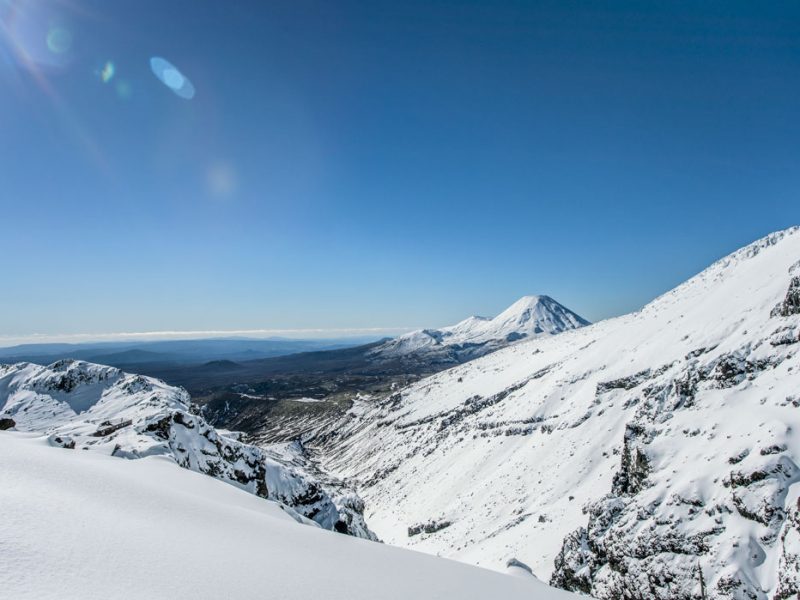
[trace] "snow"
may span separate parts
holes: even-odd
[[[582,564],[593,594],[614,599],[616,586],[641,587],[666,568],[686,595],[696,594],[698,564],[713,597],[771,598],[780,576],[789,582],[798,551],[798,532],[792,526],[800,491],[800,412],[799,314],[775,315],[800,267],[800,230],[794,228],[767,237],[727,257],[635,313],[550,336],[536,337],[424,379],[338,424],[335,445],[319,447],[325,468],[353,482],[366,503],[366,520],[381,539],[396,544],[502,570],[511,557],[525,562],[544,581],[550,577],[566,537],[590,524],[593,542],[618,555],[628,569],[626,581],[579,534],[568,558],[576,568]],[[650,472],[627,487],[614,477],[625,471],[623,457],[641,457]],[[450,523],[434,532],[410,536],[407,528],[430,522]],[[668,552],[657,545],[672,538],[677,546]],[[750,474],[766,473],[764,481],[746,482]],[[724,485],[740,472],[745,483]],[[730,461],[744,450],[750,452],[737,465]]]
[[[553,335],[571,329],[588,325],[587,321],[548,296],[524,296],[493,319],[475,316],[470,317],[453,326],[436,329],[417,330],[386,342],[372,351],[373,356],[392,357],[416,353],[423,353],[454,348],[478,346],[485,348],[473,349],[474,353],[485,353],[519,340],[544,335]]]
[[[117,369],[79,361],[63,360],[46,367],[27,363],[0,366],[0,416],[14,419],[17,430],[44,433],[53,445],[78,448],[129,459],[157,456],[167,457],[185,468],[211,475],[254,494],[283,502],[327,528],[371,539],[373,535],[363,522],[361,499],[340,482],[310,471],[302,456],[289,456],[285,448],[260,448],[240,442],[240,435],[218,432],[192,409],[188,392],[156,379],[125,373]]]
[[[577,315],[548,296],[526,296],[517,301],[499,315],[487,323],[476,332],[478,339],[497,339],[506,338],[510,335],[522,335],[533,336],[544,333],[549,335],[588,325],[588,321]]]
[[[45,438],[0,431],[0,572],[12,574],[2,592],[41,585],[11,597],[48,597],[76,585],[81,597],[132,597],[147,597],[208,590],[226,597],[246,597],[265,589],[278,597],[486,597],[561,597],[536,582],[539,578],[607,600],[643,593],[657,600],[684,598],[784,600],[800,592],[800,229],[794,228],[765,237],[725,258],[633,314],[553,334],[566,323],[544,297],[525,299],[493,320],[473,318],[449,329],[422,331],[394,342],[448,347],[447,338],[479,340],[492,323],[492,335],[533,327],[531,338],[425,379],[382,398],[359,398],[343,420],[325,424],[312,444],[325,469],[358,489],[370,527],[385,542],[497,569],[496,574],[296,524],[307,505],[271,515],[254,493],[262,481],[290,504],[300,490],[319,489],[301,443],[262,451],[220,435],[187,409],[186,392],[105,367],[70,362],[43,367],[22,364],[0,368],[0,417],[11,415],[21,430],[45,432]],[[360,523],[360,497],[334,487],[325,502],[331,516],[317,522],[329,528],[341,510]],[[213,453],[217,443],[237,457],[233,465]],[[174,466],[216,474],[230,486]],[[134,581],[133,568],[154,576],[152,582]],[[161,438],[150,428],[166,419],[168,430]],[[98,429],[128,421],[121,429],[98,436]],[[67,437],[78,450],[52,449],[47,444],[67,445]],[[245,484],[232,473],[249,465]],[[123,461],[106,454],[142,458]]]
[[[261,598],[346,600],[427,598],[565,600],[574,596],[529,579],[517,578],[300,524],[278,504],[262,499],[207,476],[182,469],[161,456],[128,462],[93,452],[52,448],[44,437],[16,432],[0,432],[0,504],[3,518],[0,527],[0,571],[3,575],[1,596],[18,600],[45,600],[67,598],[128,600],[144,598],[163,599]]]

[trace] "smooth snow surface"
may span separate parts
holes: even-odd
[[[649,590],[645,597],[660,598],[788,598],[797,585],[800,566],[800,467],[800,231],[795,228],[765,238],[736,252],[633,314],[517,344],[422,380],[378,403],[358,402],[349,421],[338,424],[332,442],[320,449],[327,469],[355,483],[366,504],[365,516],[372,529],[384,541],[503,570],[511,557],[527,563],[538,577],[548,580],[558,559],[554,582],[606,598],[618,598],[622,590]]]
[[[574,596],[532,580],[517,578],[296,523],[277,503],[262,499],[207,476],[182,469],[161,456],[128,462],[93,452],[51,448],[44,438],[18,432],[0,432],[0,575],[0,597],[18,600],[61,600],[68,597],[89,600],[167,599],[172,600],[236,599],[329,600],[487,599],[566,600]]]

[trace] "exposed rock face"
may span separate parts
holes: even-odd
[[[7,430],[13,428],[16,424],[14,420],[10,418],[0,418],[0,430]]]
[[[793,315],[800,314],[800,276],[794,276],[791,280],[785,299],[773,309],[772,316],[778,316],[787,317]]]
[[[800,498],[797,503],[788,513],[780,539],[780,543],[782,547],[782,553],[778,569],[778,584],[773,600],[787,600],[800,597]]]
[[[222,434],[193,411],[188,394],[182,389],[169,386],[158,380],[122,372],[117,369],[75,361],[60,361],[48,367],[23,363],[0,367],[0,416],[10,421],[12,416],[19,430],[41,432],[48,435],[51,444],[70,449],[90,449],[129,459],[158,455],[170,456],[179,466],[215,477],[262,497],[278,501],[325,528],[366,538],[375,539],[363,521],[363,502],[334,479],[313,475],[303,460],[301,447],[259,448]]]
[[[674,453],[669,440],[680,423],[696,422],[697,427],[680,429],[686,438],[716,439],[726,430],[701,417],[724,409],[713,402],[721,396],[717,390],[732,389],[754,381],[767,370],[773,370],[794,355],[768,356],[748,345],[704,362],[704,352],[691,353],[680,367],[655,378],[635,378],[637,385],[626,389],[640,403],[633,419],[626,427],[619,471],[614,476],[611,494],[585,505],[589,523],[568,535],[556,560],[551,585],[592,595],[603,600],[640,597],[661,600],[708,598],[767,600],[770,596],[753,577],[753,569],[764,563],[768,554],[779,557],[778,580],[774,598],[789,598],[797,586],[797,576],[792,574],[798,560],[796,509],[786,512],[786,499],[800,478],[800,471],[786,441],[792,425],[775,426],[760,433],[757,447],[737,452],[724,463],[685,465],[681,486],[670,485],[670,474],[679,473],[666,457]],[[771,401],[779,407],[793,407],[792,401],[782,398]],[[601,402],[607,386],[597,386]],[[732,531],[749,531],[748,535],[729,536]]]

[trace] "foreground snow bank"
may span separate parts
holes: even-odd
[[[308,526],[302,526],[277,503],[262,499],[209,477],[181,468],[162,456],[127,462],[94,452],[71,451],[50,447],[45,438],[24,433],[0,431],[0,571],[3,575],[2,596],[19,600],[61,598],[104,599],[263,598],[336,600],[422,598],[566,600],[575,596],[545,586],[532,578],[521,579]]]
[[[193,411],[187,392],[156,379],[125,373],[115,368],[72,360],[62,360],[46,367],[27,363],[0,366],[0,419],[11,419],[18,430],[48,434],[50,444],[70,449],[87,449],[123,458],[135,459],[150,456],[167,456],[181,466],[222,480],[262,497],[281,502],[326,528],[368,539],[375,539],[363,520],[361,499],[336,481],[311,472],[303,462],[301,448],[261,448],[241,442],[233,436],[220,433]]]

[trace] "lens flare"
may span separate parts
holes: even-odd
[[[216,162],[208,168],[206,175],[208,190],[212,196],[219,198],[228,198],[232,196],[236,193],[238,186],[238,180],[235,169],[228,162]]]
[[[73,35],[71,31],[65,24],[67,17],[53,5],[49,3],[25,2],[18,0],[0,0],[0,49],[2,53],[13,58],[14,63],[23,71],[28,71],[36,77],[43,77],[41,70],[59,69],[67,67],[70,63]]]
[[[195,89],[192,83],[173,65],[168,61],[159,57],[153,57],[150,61],[151,70],[160,81],[180,97],[188,100],[193,98],[195,94]]]
[[[133,91],[132,87],[130,83],[124,80],[119,80],[116,85],[115,89],[120,99],[125,100],[129,99],[132,95]]]
[[[71,19],[68,13],[72,10],[71,3],[64,0],[56,2],[40,2],[28,0],[0,0],[0,64],[5,63],[8,68],[3,71],[11,71],[11,83],[17,86],[21,94],[27,94],[28,82],[34,83],[51,103],[60,124],[77,145],[82,148],[101,170],[106,171],[108,166],[104,155],[91,133],[82,123],[79,116],[51,83],[49,76],[55,72],[64,72],[72,63],[73,32],[67,26]],[[1,85],[5,94],[7,89]]]
[[[109,83],[115,74],[115,67],[114,62],[108,61],[99,72],[99,77],[103,83]]]
[[[52,27],[48,32],[46,39],[46,43],[49,50],[53,53],[59,55],[67,53],[71,48],[73,39],[72,34],[66,29],[59,27]]]

